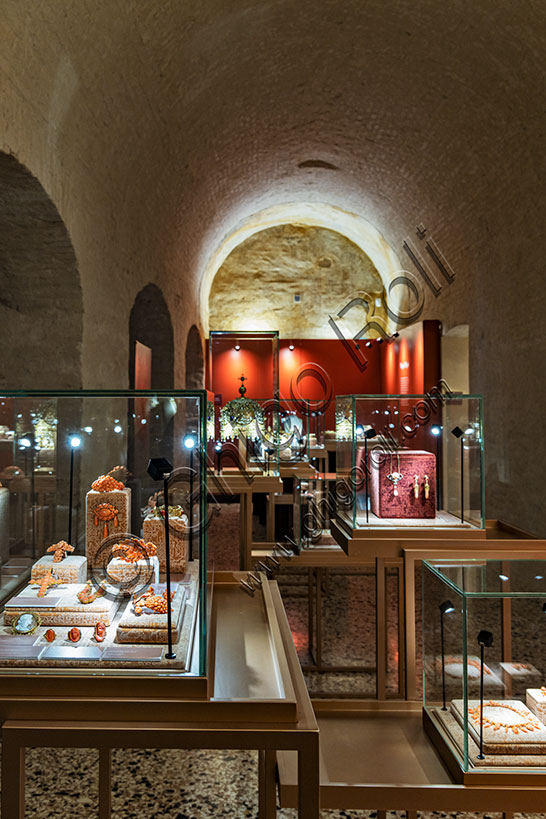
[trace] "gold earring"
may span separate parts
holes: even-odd
[[[414,497],[417,499],[419,495],[419,487],[418,476],[416,473],[414,476],[413,490],[414,488]]]
[[[425,482],[425,499],[429,499],[430,490],[428,474],[424,476]]]

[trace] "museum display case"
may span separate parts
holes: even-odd
[[[440,530],[484,530],[483,439],[482,400],[480,396],[460,395],[438,388],[425,395],[341,396],[336,398],[337,474],[343,491],[337,491],[337,517],[349,530],[412,528]]]
[[[204,677],[206,673],[206,470],[204,466],[207,412],[205,391],[80,391],[76,392],[3,392],[0,397],[0,420],[3,438],[0,471],[0,597],[2,624],[0,628],[0,674],[16,670],[31,674],[55,670],[98,676],[144,674]]]
[[[425,729],[452,770],[467,775],[490,773],[546,772],[546,646],[543,636],[546,632],[546,560],[476,559],[423,560],[423,697]]]

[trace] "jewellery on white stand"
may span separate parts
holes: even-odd
[[[393,472],[392,467],[392,452],[390,458],[390,472],[387,477],[393,484],[393,490],[394,496],[398,496],[398,491],[397,487],[398,483],[402,480],[403,476],[400,470],[400,466],[399,455],[397,451],[396,455],[397,459],[397,471]]]

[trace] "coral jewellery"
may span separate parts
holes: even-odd
[[[50,553],[53,552],[53,562],[57,563],[62,561],[68,553],[74,552],[74,548],[63,540],[62,540],[57,543],[53,545],[48,548],[46,553]]]
[[[133,602],[135,614],[138,615],[142,614],[144,608],[147,608],[157,613],[163,614],[167,614],[167,594],[166,589],[161,596],[154,594],[153,586],[151,586],[148,591],[136,598]],[[174,596],[174,591],[171,594],[171,602]]]
[[[64,581],[55,577],[52,569],[48,569],[50,570],[42,577],[36,580],[31,580],[28,585],[39,586],[37,597],[42,598],[45,596],[50,586],[55,585],[61,585]]]
[[[88,580],[83,589],[77,594],[77,598],[81,604],[89,604],[93,602],[98,598],[105,594],[105,589],[102,583],[98,586],[99,587],[92,592],[92,584],[91,580]]]
[[[513,712],[522,718],[521,722],[515,723],[505,723],[500,720],[496,721],[483,715],[482,722],[484,728],[492,728],[495,732],[503,728],[506,733],[513,732],[514,734],[532,732],[541,728],[541,723],[534,719],[528,712],[505,703],[501,703],[491,700],[483,703],[483,708],[492,707],[502,709],[506,709]],[[480,721],[480,705],[469,708],[469,714],[475,723],[479,725]]]
[[[116,480],[112,475],[101,475],[92,483],[91,488],[94,491],[101,493],[115,491],[121,491],[125,488],[123,483]]]
[[[106,636],[106,628],[104,622],[99,622],[95,624],[94,634],[94,638],[96,642],[103,642]]]
[[[143,539],[137,539],[139,540],[122,542],[113,546],[112,551],[113,556],[128,563],[134,564],[141,560],[157,555],[157,549],[154,543],[150,542],[146,543]]]
[[[71,642],[78,642],[81,638],[81,633],[79,629],[75,627],[74,627],[69,630],[68,635],[67,634],[68,638]]]
[[[118,526],[118,518],[119,512],[111,503],[101,503],[94,509],[94,525],[99,526],[99,521],[104,523],[104,530],[103,535],[105,539],[108,535],[108,522],[113,520],[114,524],[114,528]]]

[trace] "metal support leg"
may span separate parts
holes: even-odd
[[[275,751],[269,750],[259,750],[259,810],[258,819],[275,819],[276,813],[276,755]]]
[[[111,770],[112,753],[110,748],[99,748],[99,819],[111,819],[111,795],[112,791]]]
[[[385,562],[384,558],[376,558],[376,698],[383,701],[386,697],[386,633],[385,610],[386,593],[385,586]]]
[[[319,819],[320,807],[319,749],[319,737],[318,732],[309,737],[306,749],[298,751],[298,819]]]
[[[25,748],[9,740],[9,733],[4,729],[2,737],[2,794],[1,799],[2,819],[24,819],[25,809]]]
[[[322,572],[322,568],[317,568],[315,576],[316,578],[316,659],[317,670],[322,671]]]

